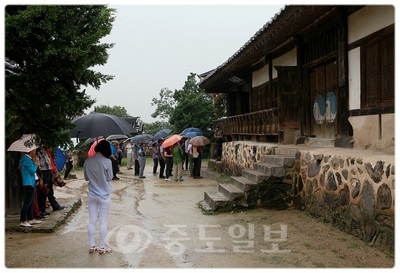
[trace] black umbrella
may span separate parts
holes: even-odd
[[[106,138],[107,141],[118,140],[124,140],[128,138],[126,135],[123,135],[117,134],[115,135],[111,135]]]
[[[70,134],[72,138],[86,138],[96,137],[101,135],[124,134],[124,135],[137,132],[135,128],[134,128],[123,118],[113,115],[106,114],[100,113],[95,112],[84,116],[79,117],[73,120],[72,123],[76,124],[76,128],[71,131]]]
[[[131,142],[134,143],[144,142],[148,142],[152,140],[153,136],[148,134],[141,134],[137,135],[131,138]]]
[[[152,141],[153,142],[159,141],[158,140],[163,138],[168,135],[168,134],[172,132],[172,130],[170,129],[163,129],[159,131],[153,136]]]
[[[86,145],[88,145],[92,143],[101,138],[103,138],[103,136],[99,136],[97,137],[89,138],[85,140],[83,144]]]

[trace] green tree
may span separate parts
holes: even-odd
[[[115,10],[103,5],[84,6],[68,5],[31,5],[27,6],[15,5],[10,5],[5,7],[5,57],[13,68],[5,76],[5,113],[6,143],[7,147],[23,133],[36,133],[40,143],[50,147],[63,146],[70,142],[69,130],[73,128],[72,119],[83,114],[84,110],[90,108],[96,100],[90,98],[82,88],[89,86],[99,89],[101,84],[113,79],[112,75],[106,75],[92,70],[93,66],[106,64],[108,57],[107,49],[113,48],[114,44],[101,43],[100,40],[111,32]],[[16,172],[20,154],[14,153],[8,153],[6,160],[6,187],[9,191],[6,195],[6,205],[9,210],[19,210],[21,202],[20,187],[21,189],[20,175]]]
[[[163,121],[157,121],[150,123],[145,123],[144,125],[144,129],[145,127],[144,133],[152,135],[156,134],[159,131],[163,129],[169,129],[173,130],[174,129],[172,125],[167,122]],[[172,131],[171,134],[173,133]]]
[[[201,129],[205,136],[212,137],[212,121],[214,118],[214,110],[212,102],[212,97],[197,85],[194,73],[190,73],[184,85],[183,89],[174,91],[173,97],[176,102],[176,106],[170,114],[169,122],[173,125],[176,132],[180,132],[189,127],[195,127]]]
[[[116,106],[110,107],[105,105],[95,106],[95,111],[93,112],[103,113],[117,116],[125,118],[126,117],[130,117],[130,116],[125,108],[120,106]]]
[[[17,67],[16,71],[7,75],[6,80],[6,136],[8,137],[15,133],[34,133],[51,148],[69,141],[69,130],[74,126],[70,121],[75,117],[80,115],[95,102],[81,88],[89,85],[99,89],[101,84],[113,79],[113,76],[102,74],[90,69],[96,65],[104,65],[108,58],[107,50],[113,47],[113,44],[100,43],[100,39],[111,32],[114,15],[114,9],[110,9],[105,6],[55,6],[34,5],[30,6],[6,6],[6,24],[5,29],[6,47],[5,54]]]
[[[158,117],[162,119],[169,119],[170,115],[174,108],[176,104],[176,102],[173,96],[173,92],[167,88],[164,88],[160,90],[159,94],[160,98],[158,99],[156,98],[152,98],[151,106],[156,106],[156,108],[155,112],[151,115],[154,119]]]
[[[224,93],[219,93],[221,94],[216,94],[213,96],[214,100],[215,114],[215,118],[217,119],[222,118],[227,116],[227,109],[226,94]]]

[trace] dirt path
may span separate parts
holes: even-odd
[[[65,187],[57,189],[55,194],[59,201],[71,195],[79,195],[84,203],[55,234],[20,233],[5,233],[5,267],[11,268],[180,268],[394,268],[394,257],[369,246],[364,242],[310,216],[303,212],[294,210],[274,211],[260,209],[211,215],[204,214],[197,204],[204,197],[204,191],[217,191],[219,182],[225,179],[202,166],[203,179],[192,180],[185,171],[184,182],[168,182],[151,175],[151,166],[146,166],[146,179],[137,179],[132,172],[122,168],[121,180],[112,182],[113,186],[112,203],[109,218],[107,243],[114,251],[108,255],[88,254],[87,224],[88,220],[87,203],[87,183],[78,172],[78,180],[68,181]]]

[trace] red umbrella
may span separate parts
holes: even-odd
[[[102,140],[104,140],[104,138],[101,138],[95,141],[94,142],[91,146],[88,152],[88,158],[89,158],[95,155],[96,154],[95,149],[96,145]]]
[[[169,137],[162,143],[162,147],[165,148],[166,148],[173,145],[181,140],[183,136],[176,134],[174,135],[173,135]]]

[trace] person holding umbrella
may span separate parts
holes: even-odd
[[[176,142],[173,146],[172,150],[173,166],[175,181],[183,181],[182,176],[182,166],[184,158],[183,150],[179,142]]]
[[[188,147],[190,159],[190,166],[189,164],[190,172],[190,177],[192,177],[195,179],[199,179],[204,178],[200,175],[201,163],[201,159],[202,147],[200,146],[196,146],[191,143],[189,143]]]
[[[62,210],[66,207],[59,204],[56,200],[54,195],[53,182],[53,175],[58,171],[53,161],[50,150],[42,146],[37,151],[37,155],[39,159],[39,162],[43,180],[43,184],[48,186],[49,188],[47,195],[39,195],[38,200],[39,209],[45,214],[50,215],[45,211],[46,197],[48,199],[53,210],[53,211]]]
[[[118,152],[117,147],[119,148],[118,142],[119,141],[113,140],[110,146],[111,152],[110,159],[112,163],[113,176],[112,180],[119,180],[118,176],[117,178],[117,173],[119,172],[118,163]]]
[[[143,143],[144,142],[139,142],[137,147],[137,151],[139,164],[139,178],[147,178],[144,176],[144,172],[146,161],[146,154],[145,149]]]
[[[172,157],[173,157],[172,152],[171,146],[166,147],[162,146],[164,151],[163,150],[164,155],[164,159],[166,167],[166,171],[165,180],[167,181],[171,181],[170,177],[172,173],[173,160]]]
[[[154,165],[153,166],[153,176],[156,176],[158,174],[157,171],[159,160],[159,152],[158,141],[156,141],[152,143],[152,156]]]
[[[132,170],[133,156],[134,155],[133,152],[133,145],[128,139],[127,143],[128,142],[125,147],[127,158],[127,170]]]
[[[21,223],[20,224],[21,227],[32,227],[33,224],[38,224],[42,222],[35,220],[33,216],[33,212],[34,192],[36,184],[36,180],[35,175],[39,165],[39,160],[36,155],[36,149],[32,149],[31,151],[25,153],[21,158],[19,162],[19,166],[22,176],[22,180],[23,186],[25,190],[25,198],[21,209],[20,218]]]
[[[162,138],[158,140],[158,161],[160,166],[159,177],[160,178],[164,179],[165,178],[164,173],[165,167],[164,152],[164,148],[162,146],[163,141],[164,143],[164,139]]]
[[[87,228],[90,246],[89,250],[89,254],[99,251],[99,254],[111,253],[111,249],[105,246],[105,240],[107,233],[107,226],[108,216],[111,200],[110,196],[112,189],[111,180],[113,180],[113,168],[112,163],[109,159],[111,156],[111,147],[107,140],[102,140],[96,145],[95,150],[96,154],[92,157],[87,159],[84,163],[84,179],[89,182],[88,187],[89,192],[88,197],[89,223]],[[100,248],[97,248],[95,242],[95,228],[97,220],[99,220]]]

